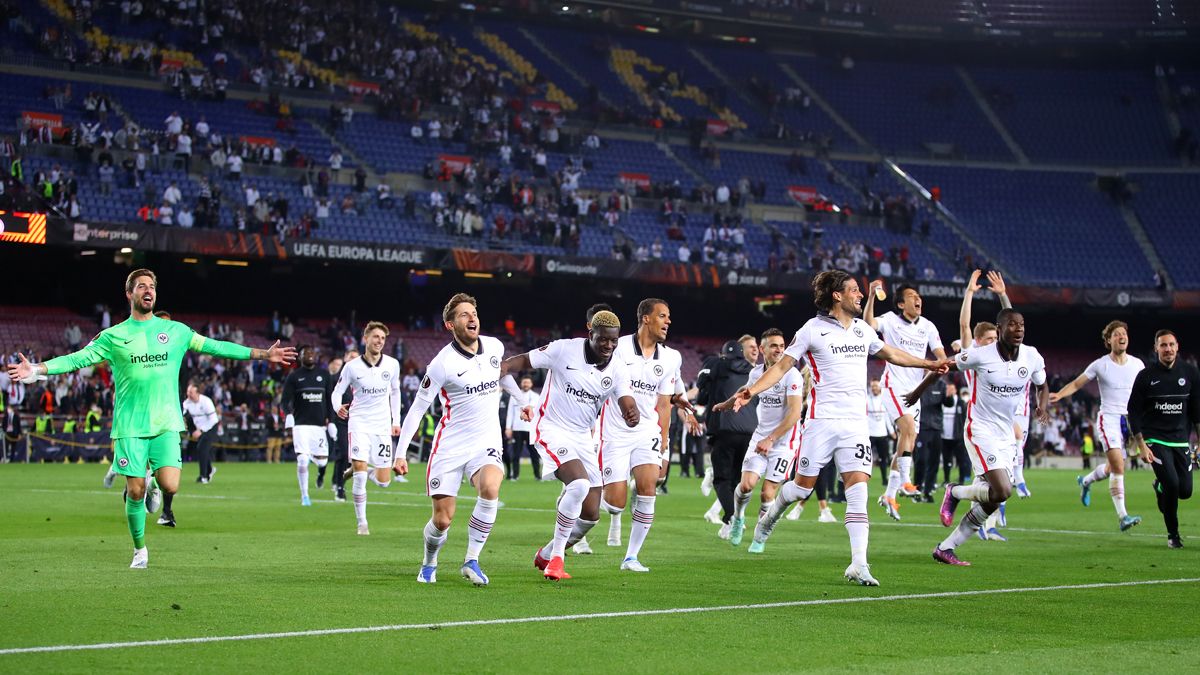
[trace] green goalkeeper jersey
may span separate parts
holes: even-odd
[[[252,351],[248,347],[203,337],[182,323],[153,317],[145,321],[136,321],[131,318],[101,332],[82,350],[46,361],[47,372],[52,375],[74,371],[107,360],[112,368],[115,390],[112,438],[154,437],[167,432],[179,432],[186,429],[181,410],[179,384],[179,373],[186,351],[191,350],[222,358],[249,359]]]

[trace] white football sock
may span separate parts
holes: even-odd
[[[300,454],[296,456],[297,468],[297,478],[302,499],[306,499],[309,497],[308,480],[309,471],[308,466],[309,461],[307,455]]]
[[[550,544],[550,555],[546,558],[563,557],[567,542],[575,528],[584,501],[590,489],[590,482],[586,479],[576,479],[565,486],[558,501],[557,510],[557,519],[553,537]]]
[[[911,453],[902,456],[897,459],[897,465],[902,484],[907,484],[912,483],[911,477],[912,457]]]
[[[740,483],[735,488],[734,494],[735,502],[735,507],[734,518],[744,518],[747,505],[751,499],[752,495],[752,491],[748,492],[744,492]]]
[[[489,536],[497,515],[498,500],[481,498],[477,500],[468,524],[468,541],[465,561],[477,560]]]
[[[1109,476],[1109,468],[1107,463],[1101,463],[1083,478],[1083,485],[1088,486]]]
[[[889,498],[894,499],[902,483],[901,474],[896,470],[889,470],[887,486],[885,492],[885,496]]]
[[[631,529],[625,558],[637,558],[653,523],[654,518],[656,497],[638,495],[635,499],[631,516]]]
[[[357,471],[353,473],[352,494],[356,518],[359,525],[364,525],[367,523],[366,512],[367,494],[366,489],[367,475],[367,471]]]
[[[1120,519],[1128,516],[1125,504],[1124,481],[1124,474],[1111,474],[1109,477],[1109,484],[1111,497],[1117,514]]]
[[[969,485],[959,485],[952,488],[952,495],[957,499],[984,503],[988,502],[990,495],[990,487],[988,483],[984,482],[976,482]]]
[[[852,565],[867,565],[867,552],[869,536],[869,521],[867,513],[867,499],[868,488],[866,483],[858,483],[845,489],[846,504],[845,527],[849,535],[852,559]]]
[[[987,516],[979,504],[975,504],[963,517],[958,525],[938,547],[942,550],[953,550],[965,542],[974,535],[981,525],[986,522]]]
[[[438,562],[438,554],[448,538],[448,530],[438,530],[431,519],[424,527],[424,553],[422,566],[437,566]]]

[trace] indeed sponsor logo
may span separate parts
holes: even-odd
[[[302,392],[301,395],[302,399],[306,402],[313,403],[322,403],[324,399],[324,394],[320,392]]]
[[[164,352],[165,353],[153,354],[130,355],[130,360],[131,364],[143,364],[164,362],[168,361],[168,354]]]
[[[778,407],[783,405],[783,398],[779,396],[760,396],[760,405],[772,407]]]
[[[867,346],[863,344],[847,344],[845,345],[830,345],[829,349],[832,354],[839,355],[846,355],[867,354]]]
[[[601,398],[600,396],[579,388],[575,388],[569,381],[565,386],[565,392],[569,395],[574,396],[578,399],[594,403],[598,403]]]
[[[359,394],[373,396],[380,396],[388,394],[388,389],[383,387],[364,387],[356,390],[355,394]]]
[[[631,388],[645,392],[657,392],[657,386],[652,382],[647,382],[640,380],[632,380],[630,383]]]
[[[1184,404],[1183,400],[1178,402],[1156,402],[1154,408],[1159,412],[1171,414],[1182,414],[1184,410]]]
[[[489,393],[496,390],[499,385],[499,381],[497,380],[483,382],[478,385],[469,385],[464,388],[467,395],[484,394]]]
[[[988,384],[987,387],[993,393],[1006,396],[1013,396],[1022,394],[1025,390],[1025,385],[1004,385]]]

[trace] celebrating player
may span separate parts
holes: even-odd
[[[564,570],[563,555],[566,547],[581,539],[598,521],[601,481],[597,454],[592,437],[592,428],[606,399],[615,396],[621,416],[628,427],[635,428],[641,418],[629,388],[630,379],[625,364],[619,359],[612,358],[619,338],[620,320],[610,311],[601,311],[592,316],[590,338],[557,340],[536,350],[506,359],[505,370],[509,372],[538,368],[549,369],[535,427],[535,444],[547,463],[555,467],[555,476],[566,486],[558,499],[556,528],[552,540],[535,553],[534,564],[550,580],[570,579]]]
[[[398,447],[405,448],[416,433],[423,417],[436,397],[440,396],[443,412],[434,437],[426,475],[427,494],[432,498],[432,516],[424,528],[424,557],[417,579],[420,583],[435,583],[439,552],[445,543],[455,514],[457,495],[465,475],[477,492],[478,498],[468,523],[468,544],[461,574],[477,586],[488,585],[489,579],[477,562],[496,519],[499,488],[504,479],[502,457],[503,441],[499,418],[501,386],[512,396],[520,392],[515,381],[503,369],[503,343],[496,338],[480,335],[476,299],[461,292],[452,297],[443,310],[444,328],[452,333],[452,341],[439,352],[429,364],[414,402],[405,414]],[[398,471],[407,468],[399,456],[395,464]]]
[[[664,344],[671,321],[669,307],[663,299],[646,298],[637,307],[638,326],[635,334],[622,336],[618,341],[613,358],[625,364],[629,377],[629,390],[637,404],[640,422],[633,429],[617,418],[617,402],[610,398],[605,401],[600,414],[598,459],[603,483],[603,503],[616,525],[615,538],[619,546],[621,512],[626,505],[628,481],[632,472],[637,494],[632,513],[632,521],[627,551],[619,569],[640,572],[650,571],[637,559],[654,519],[657,484],[660,478],[663,449],[669,447],[668,431],[670,426],[671,398],[676,392],[683,356]],[[614,532],[610,528],[609,543],[613,544]]]
[[[396,359],[382,352],[390,330],[382,322],[370,321],[363,331],[364,355],[344,364],[331,397],[332,404],[338,416],[348,420],[348,431],[352,477],[352,493],[357,524],[357,535],[370,535],[366,514],[368,467],[376,469],[372,477],[378,486],[385,488],[390,484],[393,467],[393,437],[399,435],[401,402],[400,385],[400,366]],[[401,475],[407,474],[407,462],[402,449],[395,459],[395,471]],[[343,403],[343,394],[350,388],[354,395],[352,403]]]
[[[153,315],[157,292],[157,277],[150,269],[136,269],[127,276],[125,293],[131,312],[129,319],[102,331],[83,349],[41,364],[32,364],[21,354],[19,362],[8,366],[9,377],[28,384],[43,376],[71,372],[106,360],[112,369],[115,390],[112,435],[116,471],[126,477],[126,519],[135,550],[130,568],[147,568],[148,552],[144,538],[146,514],[144,502],[147,486],[145,476],[147,465],[154,471],[156,484],[167,494],[177,493],[181,467],[180,432],[185,430],[179,395],[179,371],[187,350],[197,351],[220,358],[265,360],[275,363],[290,363],[295,357],[294,347],[280,347],[278,341],[267,349],[253,348],[203,337],[182,323],[162,319]]]
[[[846,507],[845,524],[850,540],[852,561],[843,574],[850,581],[874,587],[880,584],[871,574],[867,558],[869,523],[867,512],[867,487],[873,464],[866,414],[867,357],[873,354],[894,365],[945,371],[945,360],[927,361],[900,349],[888,347],[861,318],[863,296],[853,276],[838,270],[819,273],[812,282],[818,314],[797,331],[783,356],[752,385],[740,389],[734,402],[734,410],[748,404],[754,396],[775,386],[800,360],[806,360],[814,373],[795,480],[784,484],[771,507],[758,521],[753,540],[764,544],[788,505],[811,495],[822,467],[834,460],[845,484]]]
[[[329,449],[329,438],[337,439],[337,427],[331,424],[331,395],[333,380],[329,374],[317,368],[317,350],[309,345],[300,349],[300,367],[292,371],[285,380],[282,393],[281,405],[286,416],[284,427],[292,431],[293,448],[296,456],[297,476],[302,506],[310,506],[308,479],[308,468],[310,461],[318,466],[317,489],[322,488],[328,463]]]
[[[1101,445],[1105,451],[1107,460],[1086,476],[1076,477],[1081,489],[1081,500],[1084,506],[1090,505],[1090,485],[1107,477],[1111,496],[1118,519],[1119,530],[1125,531],[1141,522],[1141,517],[1128,515],[1125,504],[1124,486],[1125,426],[1129,396],[1135,379],[1145,365],[1139,358],[1128,354],[1128,326],[1124,321],[1115,320],[1108,323],[1102,331],[1102,340],[1109,349],[1108,354],[1093,361],[1080,375],[1057,392],[1052,393],[1049,400],[1052,404],[1067,398],[1090,381],[1098,380],[1101,401],[1096,426]]]
[[[734,546],[739,546],[744,533],[746,508],[760,479],[765,479],[761,488],[759,518],[770,508],[780,484],[786,481],[800,445],[800,423],[806,391],[802,371],[792,368],[768,391],[758,394],[757,418],[758,424],[742,464],[742,477],[734,492],[735,509],[731,525],[729,542]],[[782,331],[771,327],[760,336],[760,347],[766,364],[756,365],[749,374],[746,386],[753,386],[763,373],[782,358],[786,345]],[[733,407],[736,396],[714,406],[714,410],[719,412]],[[755,553],[762,552],[764,543],[755,541],[751,544],[750,551]]]
[[[976,502],[952,532],[933,550],[932,558],[940,563],[964,566],[971,564],[956,557],[955,549],[971,537],[1012,493],[1011,471],[1017,457],[1017,444],[1012,432],[1016,409],[1030,382],[1039,387],[1036,415],[1043,424],[1049,419],[1046,410],[1048,395],[1044,360],[1036,349],[1024,343],[1025,325],[1023,315],[1012,309],[1002,309],[996,319],[999,339],[990,345],[964,350],[953,361],[955,370],[972,371],[966,424],[964,434],[975,475],[983,479],[969,485],[947,484],[940,512],[941,521],[947,528],[951,525],[958,502],[964,499]],[[906,395],[906,401],[916,400],[933,380],[928,377],[913,391]]]
[[[905,367],[890,363],[885,368],[882,383],[885,406],[898,432],[898,438],[885,493],[878,502],[894,520],[900,520],[899,507],[895,498],[899,491],[906,496],[917,496],[920,492],[910,479],[913,451],[917,436],[921,411],[919,399],[912,406],[902,405],[901,396],[916,386],[924,375],[921,368]],[[876,319],[874,312],[875,292],[869,294],[863,316],[872,329],[880,333],[887,345],[923,360],[929,350],[940,360],[946,356],[937,328],[922,315],[923,300],[916,289],[908,285],[901,285],[895,294],[896,312],[887,312]],[[875,282],[873,286],[881,286],[881,282]]]
[[[1163,516],[1168,538],[1168,547],[1176,550],[1184,546],[1179,532],[1178,501],[1191,498],[1193,490],[1193,466],[1196,462],[1197,450],[1189,441],[1193,432],[1200,434],[1200,373],[1195,366],[1178,360],[1179,342],[1171,330],[1158,330],[1155,336],[1156,359],[1136,375],[1128,400],[1130,432],[1143,460],[1152,467],[1156,477],[1154,484],[1158,507]]]

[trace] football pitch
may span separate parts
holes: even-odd
[[[958,551],[973,567],[955,568],[933,563],[929,553],[945,534],[934,505],[902,503],[903,522],[894,524],[873,503],[882,488],[877,475],[871,485],[871,562],[880,588],[852,586],[841,577],[850,557],[840,504],[833,505],[838,524],[818,524],[815,501],[797,522],[782,519],[762,556],[732,548],[700,516],[712,500],[699,495],[699,480],[671,477],[670,494],[658,498],[656,520],[641,556],[650,574],[618,571],[625,549],[606,547],[607,514],[589,537],[596,554],[566,558],[571,580],[549,583],[531,565],[532,553],[550,537],[559,483],[522,481],[504,483],[498,520],[481,559],[492,585],[478,589],[459,576],[472,500],[462,499],[433,586],[416,583],[429,504],[420,481],[425,467],[414,465],[415,482],[368,489],[371,536],[356,536],[352,504],[334,502],[328,489],[313,491],[314,506],[300,507],[294,465],[222,464],[213,484],[197,485],[195,465],[185,465],[183,489],[175,502],[177,530],[148,523],[149,570],[128,570],[132,553],[118,487],[102,488],[103,465],[0,465],[0,672],[99,672],[145,668],[185,672],[335,672],[689,672],[917,672],[922,669],[1010,672],[1194,671],[1200,658],[1200,536],[1195,503],[1183,502],[1180,517],[1186,549],[1169,551],[1146,470],[1127,477],[1128,507],[1145,521],[1128,533],[1119,533],[1105,482],[1095,486],[1091,508],[1081,507],[1073,471],[1034,470],[1026,473],[1034,497],[1009,503],[1008,543],[971,540]]]

